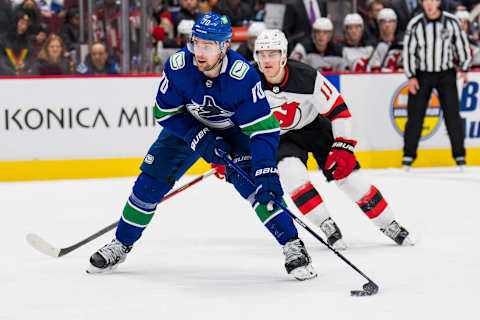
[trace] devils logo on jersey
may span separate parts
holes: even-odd
[[[272,108],[274,115],[279,122],[281,129],[286,130],[293,128],[298,124],[301,117],[301,109],[296,107],[300,104],[297,102],[293,102],[291,103],[284,103],[283,105]]]
[[[229,118],[235,114],[233,112],[223,109],[216,104],[215,99],[211,96],[205,95],[201,104],[196,102],[192,99],[190,103],[185,106],[191,114],[198,120],[203,123],[212,128],[219,129],[227,129],[233,126],[233,121]]]

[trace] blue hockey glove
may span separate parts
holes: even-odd
[[[255,198],[259,203],[263,205],[267,205],[271,201],[272,197],[280,201],[283,195],[283,191],[280,182],[278,174],[278,168],[274,165],[266,165],[264,166],[255,166],[252,170],[253,181],[254,181],[256,188],[256,193]]]
[[[209,163],[214,163],[218,164],[227,165],[226,164],[222,157],[218,155],[217,149],[222,151],[227,154],[232,151],[232,147],[220,137],[211,132],[208,127],[200,127],[202,128],[195,127],[189,131],[185,137],[185,139],[193,151],[197,152],[201,155],[203,159]]]

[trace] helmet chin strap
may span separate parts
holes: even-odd
[[[215,68],[222,62],[225,55],[224,55],[223,52],[219,53],[219,59],[218,57],[217,61],[214,65],[207,69],[205,69],[205,73],[206,72],[213,70]]]

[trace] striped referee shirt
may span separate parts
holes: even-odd
[[[438,19],[430,20],[422,13],[412,18],[408,24],[404,40],[404,46],[403,53],[405,74],[409,78],[415,77],[417,71],[434,72],[446,71],[455,67],[454,59],[457,61],[462,71],[468,71],[471,63],[471,56],[467,36],[465,32],[461,29],[459,21],[455,16],[447,12],[443,11]]]

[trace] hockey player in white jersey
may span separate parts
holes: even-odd
[[[298,43],[290,54],[290,59],[300,61],[309,65],[321,72],[344,71],[346,68],[346,62],[342,55],[342,45],[332,40],[333,24],[329,18],[322,17],[315,20],[312,26],[312,35],[307,36]]]
[[[333,85],[316,70],[305,64],[295,61],[287,60],[287,41],[284,34],[278,30],[266,30],[256,40],[254,56],[264,87],[266,96],[272,110],[280,123],[281,135],[277,159],[283,189],[289,194],[301,213],[324,232],[328,242],[338,249],[346,248],[341,233],[326,207],[321,196],[312,184],[306,166],[308,152],[312,153],[328,181],[334,180],[336,184],[351,200],[355,202],[371,221],[386,235],[400,245],[413,244],[408,231],[396,221],[392,210],[378,189],[361,174],[359,164],[354,154],[354,149],[357,142],[351,131],[351,115],[341,95]]]
[[[402,68],[403,60],[402,56],[403,48],[403,39],[396,37],[397,16],[394,10],[390,8],[383,8],[379,13],[377,17],[380,35],[372,56],[367,65],[367,71],[374,71],[387,72],[400,71]]]
[[[347,14],[344,19],[345,39],[343,43],[343,57],[346,61],[347,71],[358,72],[366,71],[366,67],[373,52],[373,46],[370,44],[365,42],[364,29],[364,23],[362,17],[357,13],[353,13],[351,14]]]

